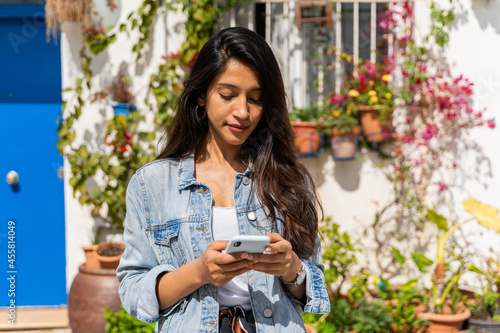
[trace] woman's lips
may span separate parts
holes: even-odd
[[[231,131],[232,130],[233,132],[240,133],[244,132],[248,127],[249,126],[245,126],[237,124],[227,124],[227,125]]]

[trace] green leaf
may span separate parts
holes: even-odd
[[[436,224],[436,226],[440,229],[444,231],[448,231],[448,224],[447,220],[443,216],[438,214],[437,212],[433,210],[428,208],[427,211],[426,218],[430,221]]]
[[[433,261],[427,257],[421,252],[415,250],[411,253],[412,258],[420,272],[425,273],[427,273],[428,269],[433,263]]]
[[[470,265],[467,267],[469,271],[477,273],[482,275],[486,275],[486,273],[477,267],[473,265]]]
[[[404,265],[404,264],[406,260],[402,254],[401,254],[399,250],[394,247],[392,247],[392,254],[394,258],[400,265]]]
[[[119,30],[121,32],[123,32],[127,30],[127,28],[126,24],[121,24]]]

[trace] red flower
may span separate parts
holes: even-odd
[[[488,127],[492,129],[494,129],[496,127],[495,120],[496,119],[491,119],[487,121]]]

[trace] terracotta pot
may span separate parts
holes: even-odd
[[[83,263],[79,268],[79,272],[74,279],[68,297],[68,312],[71,329],[73,333],[105,333],[105,328],[106,320],[102,318],[104,313],[102,309],[107,306],[114,312],[121,310],[121,304],[118,292],[119,282],[117,278],[115,269],[90,269]]]
[[[124,243],[114,242],[103,242],[105,243],[100,243],[97,247],[95,252],[98,260],[102,268],[112,269],[116,269],[118,267],[119,261],[123,252],[125,248],[125,244]],[[122,249],[122,253],[116,255],[110,256],[105,256],[101,254],[103,250],[109,246],[111,246],[110,245],[118,247]]]
[[[97,245],[88,245],[86,246],[82,246],[82,250],[83,249],[85,253],[86,261],[85,263],[88,268],[93,269],[100,269],[101,267],[99,260],[97,258],[96,253]]]
[[[364,135],[367,141],[372,142],[381,142],[385,140],[384,131],[390,131],[389,125],[390,121],[389,120],[387,126],[383,126],[381,121],[378,119],[379,113],[379,106],[364,106],[359,106],[358,109],[360,117],[361,125],[363,129]]]
[[[351,133],[344,133],[340,134],[337,128],[332,128],[332,137],[330,143],[332,149],[332,153],[335,160],[345,160],[354,159],[355,155],[358,150],[359,136],[361,133],[361,126],[356,126]]]
[[[308,153],[320,152],[321,138],[321,134],[317,130],[318,122],[293,122],[291,123],[295,133],[295,143],[296,151],[303,154]]]
[[[436,314],[432,313],[424,312],[417,313],[417,317],[421,319],[427,320],[431,322],[426,331],[428,333],[445,333],[460,332],[462,329],[464,323],[471,315],[470,311],[467,309],[461,313],[455,314]]]

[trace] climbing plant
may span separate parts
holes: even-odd
[[[178,52],[163,56],[163,61],[151,76],[145,103],[148,109],[131,112],[127,115],[118,114],[107,120],[101,135],[103,144],[96,148],[78,142],[75,126],[89,104],[107,99],[109,93],[93,83],[92,60],[116,41],[117,37],[112,27],[105,28],[97,25],[82,25],[83,42],[80,52],[80,74],[77,78],[73,87],[64,88],[63,112],[60,117],[58,130],[59,138],[57,145],[60,153],[66,157],[71,167],[72,175],[69,182],[73,189],[73,195],[78,197],[80,204],[91,206],[93,217],[101,216],[110,222],[115,227],[122,227],[125,214],[125,193],[129,180],[137,169],[155,158],[155,148],[156,132],[163,129],[171,120],[177,109],[177,102],[182,91],[182,85],[187,77],[200,49],[215,31],[218,21],[222,14],[243,0],[228,0],[215,6],[213,0],[187,0],[165,1],[144,0],[137,10],[128,15],[127,21],[119,26],[118,33],[138,32],[139,37],[132,49],[139,61],[152,35],[155,18],[160,12],[173,11],[185,15],[185,39]],[[144,126],[146,113],[152,111],[154,115],[154,126]],[[90,186],[90,179],[99,186]]]

